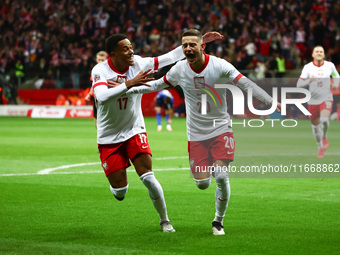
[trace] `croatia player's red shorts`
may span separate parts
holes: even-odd
[[[201,141],[189,141],[188,144],[189,157],[190,165],[192,173],[197,172],[196,167],[208,167],[213,165],[216,160],[227,160],[231,162],[234,158],[235,146],[235,142],[234,137],[232,132],[228,132],[207,140]]]
[[[98,149],[99,149],[102,166],[106,175],[107,176],[112,173],[120,169],[126,169],[131,165],[129,160],[133,160],[138,154],[148,154],[152,155],[151,150],[149,146],[146,133],[142,133],[138,134],[123,142],[114,144],[106,144],[98,145]]]
[[[308,110],[312,115],[309,117],[311,121],[315,119],[320,118],[320,112],[325,109],[332,111],[333,101],[326,101],[318,105],[308,105]]]

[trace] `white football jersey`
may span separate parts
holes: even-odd
[[[166,84],[174,86],[179,85],[183,90],[185,97],[187,120],[187,133],[189,141],[200,141],[212,138],[220,135],[226,132],[232,132],[230,121],[230,116],[227,111],[227,98],[226,89],[214,88],[215,84],[227,83],[226,81],[232,82],[236,84],[243,76],[232,64],[223,59],[205,54],[205,62],[201,70],[196,72],[189,63],[185,60],[178,62],[163,78]],[[247,79],[247,85],[242,85],[244,90],[248,85],[252,87],[256,95],[260,95],[261,100],[270,103],[272,99],[269,95]],[[206,114],[202,114],[202,94],[206,95],[207,102],[206,107]]]
[[[144,121],[141,108],[141,101],[142,95],[138,94],[130,95],[126,95],[124,94],[113,97],[105,102],[101,102],[96,99],[97,109],[97,140],[98,144],[110,144],[122,142],[139,133],[146,132]],[[142,70],[146,70],[150,68],[154,69],[154,61],[150,58],[146,58],[144,59],[138,56],[134,56],[135,66],[128,66],[128,68],[122,72],[115,69],[110,60],[98,64],[92,69],[93,87],[95,90],[95,98],[96,96],[96,86],[107,86],[107,80],[111,80],[120,83],[124,83],[128,80],[132,79]]]
[[[311,98],[307,104],[313,105],[317,105],[322,103],[326,101],[333,101],[333,97],[330,89],[331,83],[331,77],[336,78],[340,77],[333,63],[328,61],[323,61],[323,64],[321,66],[317,66],[314,61],[305,65],[300,76],[301,81],[298,81],[298,86],[304,82],[305,80],[309,79],[313,76],[315,77],[315,81],[309,82],[309,90],[311,93]]]
[[[119,143],[127,140],[136,134],[146,132],[144,120],[141,108],[141,102],[142,94],[124,94],[127,90],[125,83],[126,81],[134,78],[141,70],[145,71],[149,69],[155,71],[165,66],[176,62],[184,57],[181,47],[177,48],[161,56],[153,58],[149,57],[143,58],[134,54],[134,66],[129,66],[122,72],[118,71],[113,65],[110,59],[98,64],[93,68],[91,73],[93,82],[92,85],[94,90],[97,107],[97,144],[108,144]],[[107,80],[111,80],[122,84],[112,88],[108,88]]]

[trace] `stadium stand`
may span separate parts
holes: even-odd
[[[196,28],[204,32],[216,30],[225,36],[225,40],[209,43],[206,52],[226,59],[237,68],[254,79],[262,77],[276,77],[278,68],[276,55],[284,56],[286,68],[285,76],[293,75],[297,76],[301,68],[310,58],[312,47],[318,44],[324,45],[327,55],[327,59],[338,65],[340,64],[340,30],[337,25],[340,21],[340,1],[334,0],[309,1],[305,0],[270,1],[258,0],[195,0],[181,1],[149,0],[109,1],[73,0],[57,1],[47,0],[13,1],[1,1],[0,10],[0,42],[3,46],[0,50],[0,75],[3,87],[11,86],[19,90],[19,97],[23,97],[24,102],[28,101],[23,94],[26,89],[52,90],[57,89],[85,89],[90,86],[89,78],[91,69],[95,64],[95,53],[104,49],[105,38],[112,33],[126,33],[134,43],[135,54],[143,56],[157,56],[169,51],[179,45],[182,32],[188,28]],[[19,59],[24,69],[19,70]]]

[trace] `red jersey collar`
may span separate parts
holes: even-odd
[[[129,67],[129,66],[126,67],[123,71],[123,72],[118,71],[113,65],[110,57],[108,60],[107,60],[111,69],[115,72],[120,74],[124,74],[128,71]]]
[[[315,63],[313,59],[313,64],[318,67],[320,67],[324,65],[324,60],[323,60],[321,65],[320,66]]]
[[[208,64],[209,60],[209,55],[205,53],[203,53],[205,56],[205,61],[203,65],[200,70],[196,71],[192,66],[193,65],[189,64],[190,68],[196,73],[200,73],[205,69]]]

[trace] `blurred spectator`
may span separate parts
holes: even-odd
[[[25,76],[24,72],[24,68],[23,64],[22,64],[20,59],[18,59],[15,65],[15,75],[17,79],[17,83],[19,87],[20,87],[22,83],[24,80],[24,76]]]
[[[248,60],[249,58],[248,62],[250,62],[250,61],[256,53],[257,49],[257,48],[253,40],[251,39],[253,38],[249,38],[247,43],[244,48],[245,48],[247,55]]]
[[[92,103],[93,105],[93,114],[95,126],[97,129],[97,109],[94,96],[94,91],[91,83],[91,87],[88,87],[84,92],[85,98],[85,103]],[[104,51],[98,51],[96,55],[96,63],[100,63],[106,61],[107,61],[108,57],[109,57],[108,54]],[[89,79],[91,82],[93,81],[92,76],[91,74]]]
[[[299,53],[301,61],[305,60],[304,59],[305,53],[306,46],[305,48],[306,37],[306,33],[305,29],[303,25],[300,25],[298,29],[295,34],[295,39],[297,48],[299,49],[300,55]]]
[[[290,51],[292,46],[293,40],[293,39],[290,34],[291,33],[286,32],[282,39],[283,44],[282,47],[282,53],[284,58],[290,58]]]
[[[76,95],[76,99],[75,104],[77,106],[82,106],[86,105],[86,101],[85,98],[84,93],[80,92]]]
[[[66,105],[66,100],[65,96],[64,96],[60,93],[59,93],[56,100],[56,105],[60,106],[65,105]]]
[[[3,89],[0,83],[0,105],[3,105],[5,101],[5,98],[3,93]]]
[[[277,53],[275,58],[277,63],[277,73],[276,77],[281,78],[283,77],[286,71],[285,59],[283,57],[281,53]]]
[[[260,60],[264,62],[265,62],[269,59],[270,53],[271,43],[272,43],[271,39],[260,39],[260,38],[258,39],[260,51]]]
[[[17,85],[16,78],[12,75],[7,85],[8,85],[4,93],[6,98],[8,99],[8,104],[17,104]]]
[[[273,75],[274,71],[278,70],[277,69],[277,62],[275,58],[274,54],[271,54],[267,62],[266,63],[266,70],[268,70],[269,71],[266,76],[268,78],[274,78],[275,75]]]

